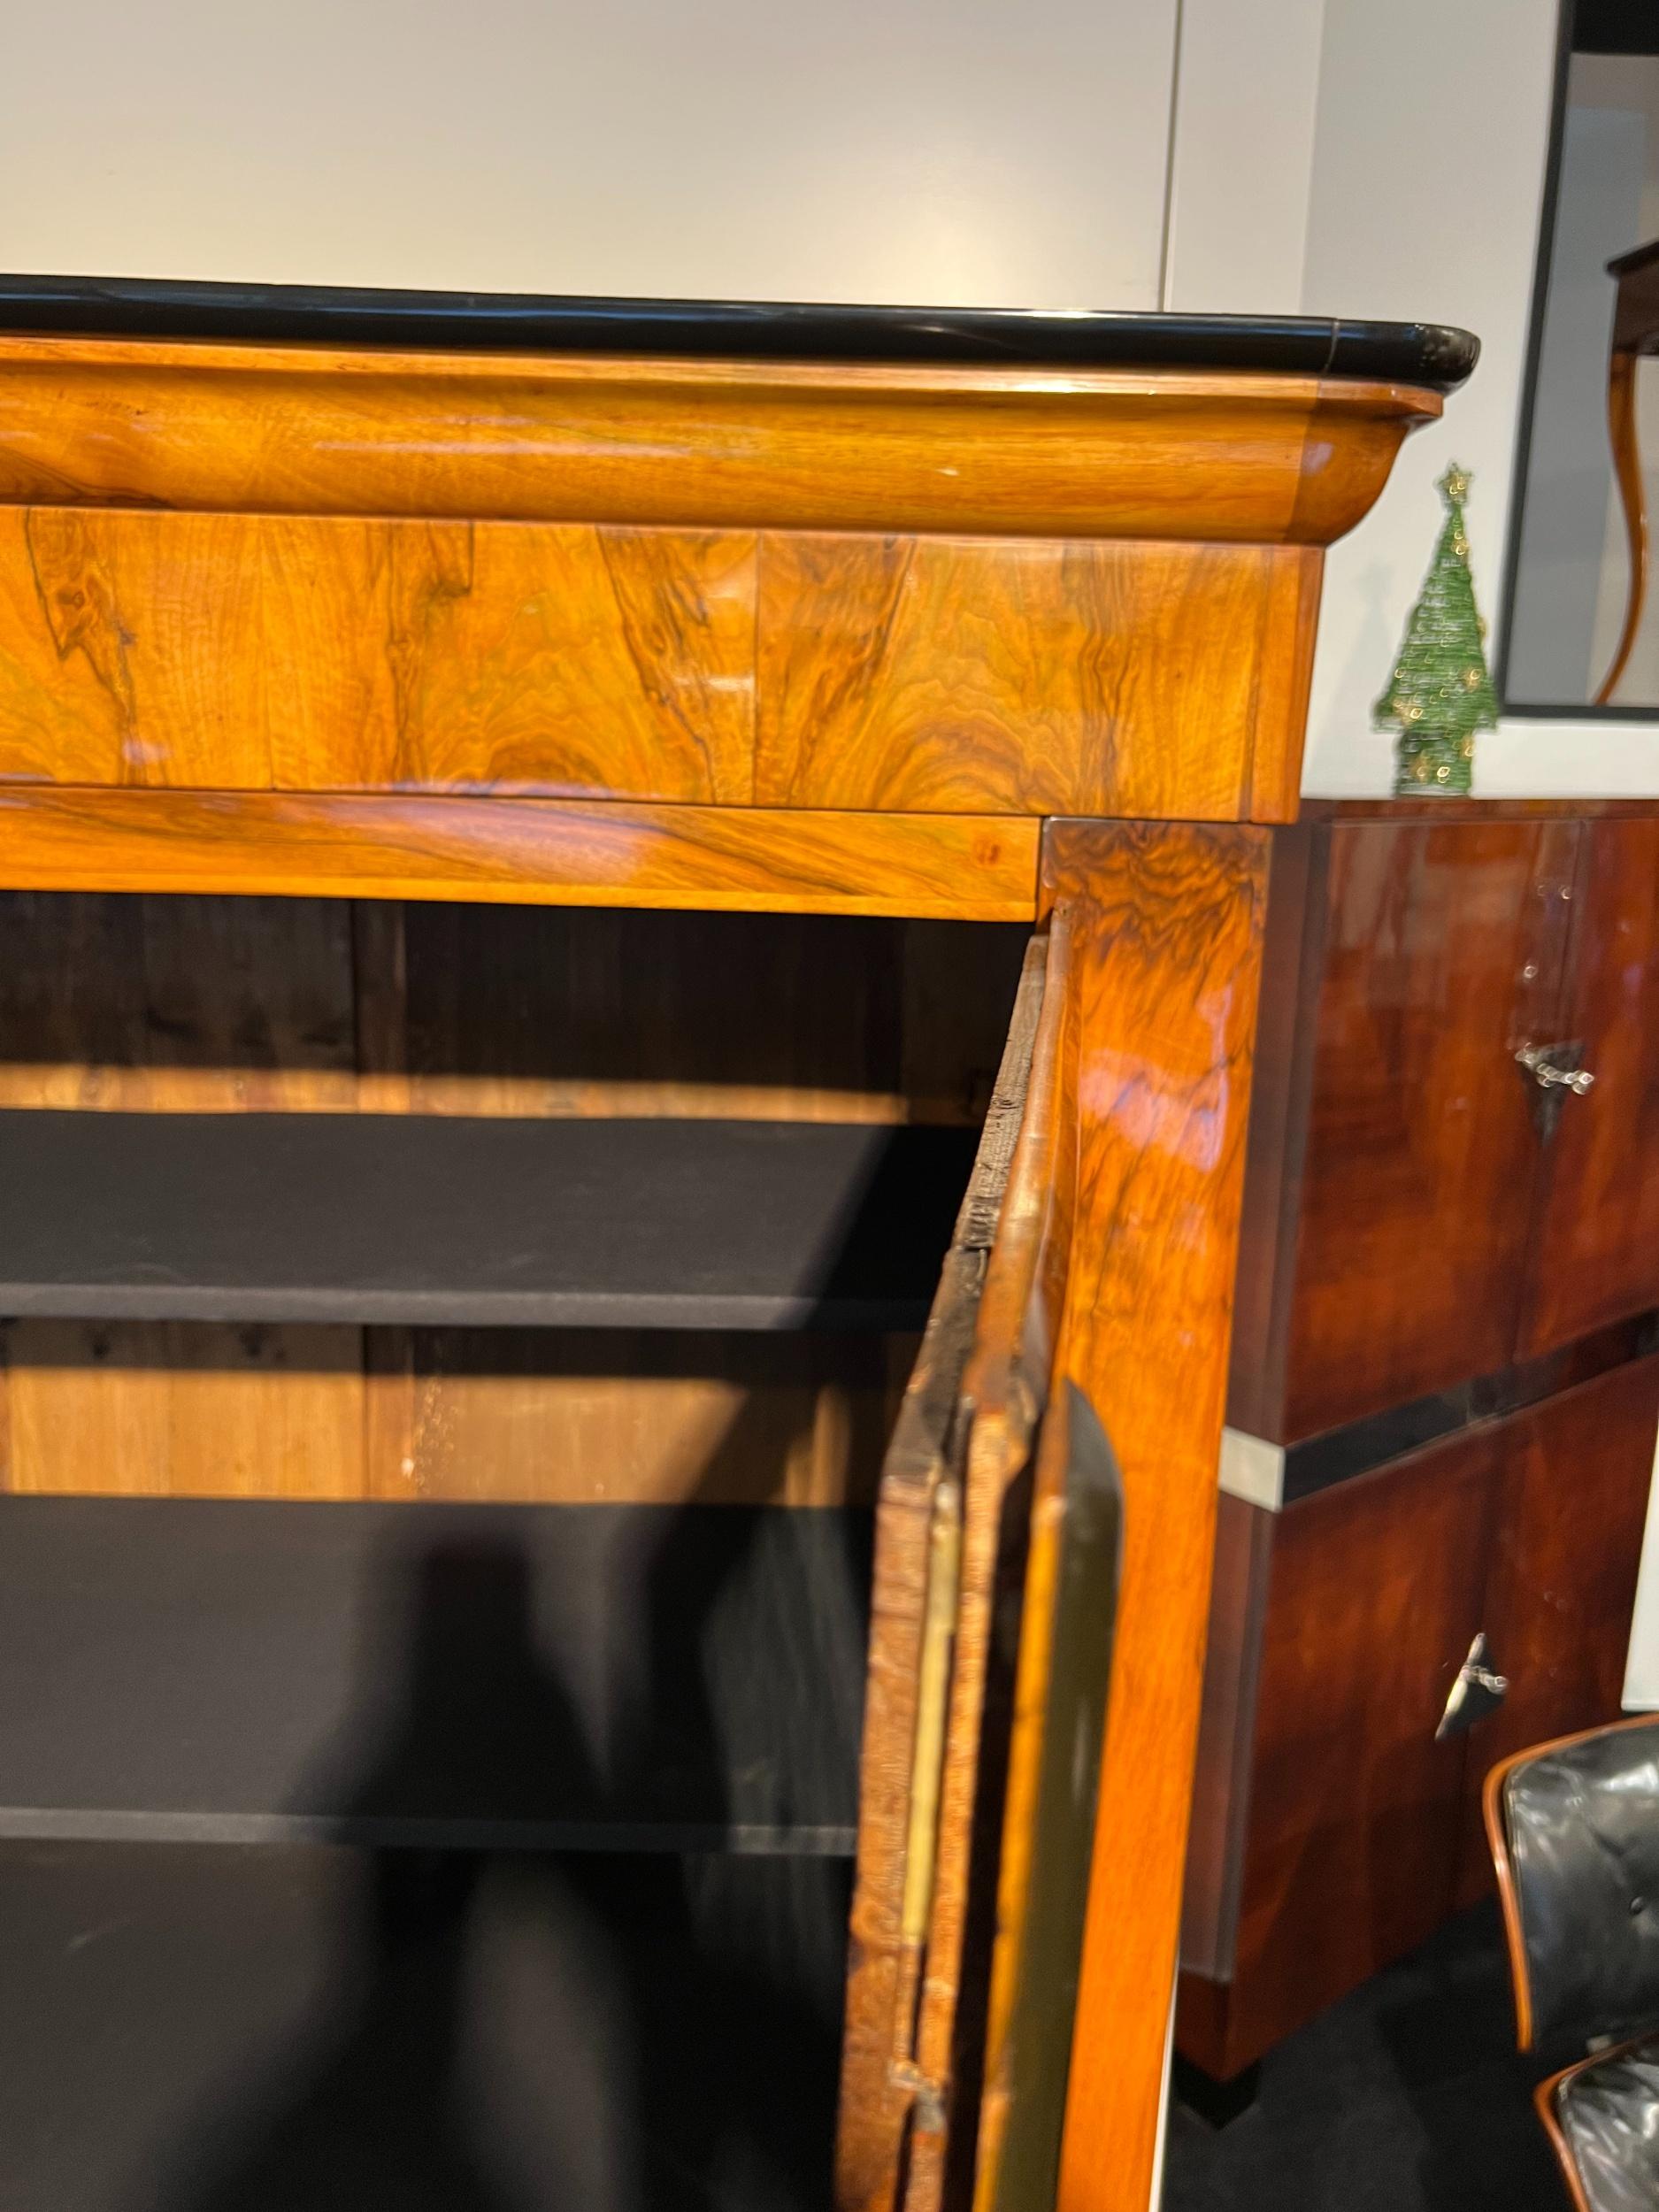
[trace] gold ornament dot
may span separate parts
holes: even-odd
[[[1465,690],[1472,692],[1479,688],[1481,681],[1481,672],[1479,667],[1470,666],[1463,671],[1461,680]]]
[[[1449,780],[1450,770],[1448,764],[1442,764],[1435,770],[1435,777],[1438,781],[1444,782]]]

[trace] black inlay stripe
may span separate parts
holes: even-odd
[[[1282,1474],[1282,1506],[1379,1467],[1484,1421],[1499,1418],[1659,1348],[1659,1312],[1649,1312],[1536,1359],[1466,1381],[1452,1389],[1411,1401],[1286,1448]]]

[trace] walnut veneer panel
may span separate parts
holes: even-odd
[[[918,529],[1323,544],[1354,526],[1376,499],[1406,430],[1440,414],[1440,396],[1417,388],[1288,375],[654,359],[576,356],[509,357],[11,336],[0,340],[0,502],[823,529]]]
[[[140,515],[47,507],[0,511],[0,780],[38,779],[61,783],[307,790],[421,787],[740,802],[749,795],[754,581],[753,536],[232,515]]]
[[[1056,823],[1045,846],[1045,890],[1057,909],[1069,906],[1075,939],[1076,1227],[1065,1292],[1062,1363],[1100,1412],[1121,1466],[1125,1490],[1125,1556],[1059,2194],[1059,2212],[1145,2212],[1155,2157],[1202,1681],[1220,1441],[1266,895],[1268,833],[1250,828]]]
[[[1230,818],[1256,812],[1294,813],[1280,765],[1297,754],[1305,707],[1320,556],[1297,549],[769,535],[763,541],[760,575],[760,680],[755,795],[764,803],[953,811],[978,810]]]
[[[703,532],[256,515],[150,514],[47,506],[0,511],[0,782],[311,792],[425,790],[952,813],[1059,811],[1216,818],[1292,813],[1321,556],[1314,549],[937,538]]]
[[[506,902],[1018,919],[1033,917],[1040,823],[1013,817],[913,816],[528,799],[112,790],[16,786],[0,788],[0,888],[348,895]]]

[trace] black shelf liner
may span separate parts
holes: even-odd
[[[855,1838],[872,1520],[867,1509],[720,1506],[495,1506],[13,1496],[0,1499],[0,1834],[18,1838],[234,1842],[311,1839],[450,1850],[495,1847],[850,1855]]]
[[[0,1315],[63,1317],[713,1329],[921,1327],[976,1148],[972,1130],[743,1121],[511,1119],[333,1114],[156,1115],[25,1110],[0,1113]]]
[[[474,351],[591,351],[652,356],[1170,369],[1206,368],[1402,380],[1448,391],[1468,377],[1479,356],[1479,341],[1454,326],[1326,318],[615,298],[42,275],[0,276],[0,331],[176,340],[318,343]]]

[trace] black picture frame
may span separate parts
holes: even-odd
[[[1565,114],[1571,59],[1578,53],[1659,55],[1659,12],[1649,0],[1563,0],[1558,13],[1548,141],[1528,321],[1528,334],[1512,469],[1512,490],[1502,571],[1494,680],[1502,717],[1517,720],[1571,720],[1601,723],[1659,724],[1659,705],[1542,703],[1513,697],[1509,680],[1513,621],[1525,528],[1535,406],[1558,212]]]

